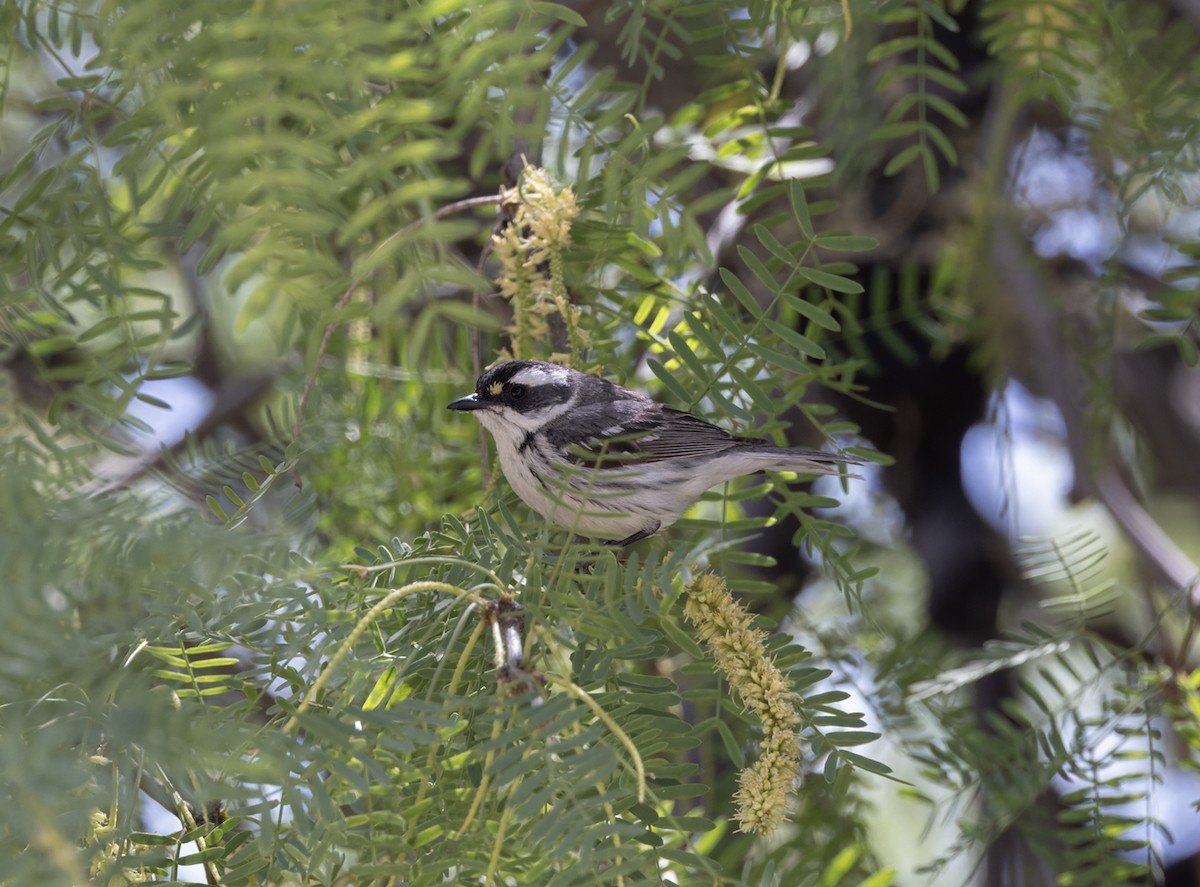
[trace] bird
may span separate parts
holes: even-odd
[[[489,369],[478,378],[475,391],[448,404],[447,409],[472,412],[494,439],[502,471],[519,498],[545,518],[577,534],[605,539],[609,545],[625,546],[649,537],[674,523],[708,489],[741,476],[767,471],[787,471],[809,475],[840,474],[844,465],[861,465],[863,460],[845,454],[775,446],[760,438],[737,436],[686,411],[674,409],[599,376],[538,360],[511,360]]]

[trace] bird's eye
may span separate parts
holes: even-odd
[[[515,400],[520,400],[526,395],[527,391],[526,385],[514,384],[509,387],[510,397]]]

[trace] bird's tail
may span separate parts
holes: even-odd
[[[745,448],[744,453],[762,464],[762,470],[791,471],[799,474],[818,475],[837,475],[841,473],[840,466],[846,465],[853,466],[865,464],[863,459],[845,454],[803,449],[762,445]],[[852,478],[858,475],[847,474]]]

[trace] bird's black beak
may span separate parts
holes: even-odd
[[[471,411],[480,409],[488,406],[485,402],[479,399],[478,394],[474,393],[455,400],[446,406],[449,409],[463,411]]]

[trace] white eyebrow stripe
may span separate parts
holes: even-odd
[[[534,385],[559,382],[564,383],[568,381],[568,372],[563,368],[551,366],[552,367],[525,367],[511,377],[510,382],[528,385]]]

